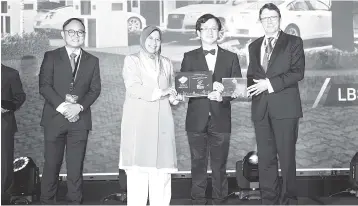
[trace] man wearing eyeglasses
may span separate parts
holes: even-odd
[[[269,3],[263,6],[259,12],[259,17],[262,25],[265,32],[264,36],[257,39],[249,45],[249,63],[247,75],[249,96],[252,97],[252,119],[254,123],[258,153],[259,181],[260,185],[262,204],[297,204],[296,179],[296,165],[295,156],[298,133],[299,118],[303,116],[300,96],[298,82],[304,78],[305,64],[305,58],[302,38],[287,34],[280,30],[281,15],[279,10],[276,5]],[[280,184],[278,173],[278,159],[279,159],[283,183]]]
[[[191,155],[191,164],[192,186],[191,193],[192,203],[202,205],[208,203],[205,194],[207,186],[207,179],[208,159],[210,154],[210,165],[212,172],[212,198],[214,204],[223,204],[228,194],[228,184],[226,172],[226,166],[229,148],[231,129],[231,97],[222,97],[221,94],[224,88],[222,84],[222,78],[233,77],[241,77],[241,71],[237,54],[231,52],[223,49],[218,45],[217,41],[219,37],[219,33],[222,28],[220,20],[216,17],[210,14],[205,14],[198,19],[196,23],[196,31],[201,43],[201,47],[186,53],[185,52],[181,67],[182,72],[213,71],[213,92],[209,93],[208,97],[201,97],[189,98],[186,120],[186,126]]]
[[[83,166],[89,130],[92,129],[91,111],[90,107],[96,100],[100,94],[101,90],[101,86],[99,62],[98,58],[88,53],[81,48],[85,39],[85,27],[82,21],[76,18],[72,18],[63,23],[63,30],[61,34],[66,44],[65,46],[45,53],[43,61],[40,69],[39,80],[39,91],[45,100],[41,122],[41,124],[44,128],[45,147],[44,156],[45,159],[41,184],[41,203],[46,204],[54,204],[58,185],[58,177],[62,164],[65,145],[66,151],[67,185],[68,189],[67,197],[70,204],[78,204],[82,203],[82,188],[83,180],[82,176]]]

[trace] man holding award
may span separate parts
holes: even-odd
[[[85,27],[82,21],[76,18],[72,18],[63,23],[63,30],[61,34],[67,46],[46,52],[40,69],[39,80],[39,90],[45,101],[41,123],[44,128],[45,147],[44,156],[45,160],[41,185],[41,202],[44,204],[53,204],[55,199],[58,185],[58,177],[63,159],[65,145],[66,146],[67,180],[68,193],[67,196],[70,204],[80,204],[82,201],[82,172],[89,130],[92,129],[91,111],[90,107],[100,95],[101,89],[99,62],[98,58],[81,49],[85,38]]]
[[[223,97],[221,93],[225,89],[221,83],[222,78],[235,77],[241,77],[241,69],[239,63],[238,57],[235,53],[225,50],[218,46],[217,41],[219,37],[219,33],[222,28],[220,20],[216,17],[210,14],[205,14],[198,19],[196,23],[196,31],[201,41],[201,47],[186,53],[185,52],[181,67],[181,72],[196,74],[202,74],[209,73],[208,79],[211,79],[213,91],[210,91],[211,88],[205,88],[205,80],[202,75],[197,82],[196,88],[202,88],[209,91],[206,96],[193,97],[189,98],[186,120],[186,127],[191,155],[192,190],[191,191],[192,203],[201,205],[207,203],[205,195],[207,184],[207,167],[209,153],[212,172],[213,204],[223,204],[228,194],[228,184],[226,176],[226,164],[228,155],[231,130],[231,97]],[[181,78],[178,80],[183,82],[188,78]]]
[[[265,35],[252,42],[249,47],[249,63],[247,75],[248,83],[248,91],[252,99],[252,119],[254,123],[257,144],[258,154],[259,180],[261,193],[262,203],[267,205],[276,204],[297,204],[296,179],[296,165],[295,156],[298,133],[299,118],[303,116],[300,96],[298,82],[303,79],[305,68],[305,58],[302,38],[287,34],[280,30],[281,15],[279,10],[276,5],[269,3],[263,6],[259,12],[259,18],[265,31]],[[278,174],[278,160],[277,155],[279,158],[283,183],[281,187]]]

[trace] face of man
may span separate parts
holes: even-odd
[[[82,24],[79,22],[75,20],[73,20],[66,26],[64,31],[61,32],[61,35],[64,40],[66,43],[66,45],[72,48],[78,48],[82,46],[84,42],[85,38],[85,30]]]
[[[145,47],[148,52],[152,54],[154,54],[158,52],[160,47],[161,43],[160,35],[158,31],[154,31],[148,36],[145,42]]]
[[[209,44],[207,45],[217,44],[217,41],[219,36],[219,32],[218,25],[215,19],[210,19],[203,23],[201,25],[201,30],[196,32],[198,36],[201,40],[203,45],[204,44]]]
[[[264,9],[261,14],[260,19],[261,22],[266,34],[273,34],[279,31],[280,27],[280,22],[281,20],[278,13],[274,10]]]

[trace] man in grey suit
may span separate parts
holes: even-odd
[[[303,79],[305,68],[305,58],[302,38],[287,34],[280,30],[281,13],[275,4],[269,3],[263,6],[260,10],[259,15],[260,20],[265,31],[265,36],[259,38],[249,45],[249,63],[247,75],[248,81],[248,90],[249,94],[252,98],[252,119],[254,123],[258,153],[259,179],[262,201],[263,204],[297,204],[296,183],[296,174],[295,147],[298,135],[299,118],[303,117],[298,82]],[[277,154],[279,158],[283,184],[279,184]]]
[[[9,204],[10,196],[6,191],[11,187],[13,180],[13,172],[14,150],[14,134],[18,131],[15,115],[14,113],[22,106],[26,98],[26,94],[24,93],[22,83],[18,71],[14,69],[1,64],[1,196],[2,204]]]
[[[66,145],[67,181],[68,190],[67,197],[70,204],[82,204],[82,185],[83,179],[82,174],[88,136],[89,132],[92,128],[91,111],[90,107],[100,95],[101,89],[100,71],[98,58],[81,49],[85,38],[85,27],[82,21],[76,18],[72,18],[63,23],[63,30],[61,34],[66,44],[66,46],[45,53],[43,61],[40,69],[39,82],[39,90],[45,101],[41,123],[44,128],[45,146],[44,156],[45,160],[41,185],[41,203],[46,204],[54,204],[58,185],[58,178],[63,159],[64,151]]]

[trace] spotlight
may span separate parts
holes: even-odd
[[[253,182],[257,182],[259,181],[258,164],[258,157],[256,152],[255,151],[251,151],[244,157],[243,162],[243,175],[248,181]]]
[[[39,168],[38,168],[33,160],[29,157],[19,157],[14,160],[14,175],[13,184],[11,187],[10,192],[11,196],[10,201],[11,204],[30,204],[34,201],[39,200],[40,188]]]
[[[239,196],[239,199],[260,199],[259,182],[258,161],[258,157],[256,152],[255,151],[251,151],[244,157],[242,161],[237,161],[236,166],[236,176],[237,184],[241,191],[235,194]]]
[[[125,170],[119,169],[119,173],[118,178],[120,184],[119,189],[120,187],[120,191],[118,193],[114,193],[107,196],[102,199],[102,204],[104,204],[108,202],[109,201],[114,201],[118,202],[123,203],[127,201],[127,191],[126,193],[127,187],[127,179],[126,175]]]

